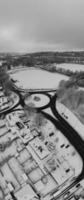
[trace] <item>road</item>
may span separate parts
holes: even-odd
[[[45,91],[46,92],[42,92],[41,94],[43,94],[47,96],[48,96],[49,100],[49,103],[43,107],[37,108],[37,112],[43,113],[45,117],[51,121],[64,135],[76,149],[80,155],[83,161],[83,169],[81,173],[77,178],[72,185],[76,183],[77,183],[84,178],[84,142],[80,136],[72,126],[71,128],[71,126],[58,112],[56,108],[56,103],[57,97],[56,92],[53,96],[49,94]],[[23,108],[25,106],[25,102],[21,94],[19,93],[21,92],[16,91],[18,94],[20,99],[19,104],[20,106],[21,104]],[[52,112],[55,117],[56,118],[52,117],[49,113],[46,113],[46,108],[50,108]],[[38,93],[40,94],[40,92]],[[38,94],[37,92],[36,94]],[[13,110],[14,112],[14,109]],[[67,189],[68,191],[68,188]]]

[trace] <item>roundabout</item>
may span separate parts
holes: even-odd
[[[58,87],[60,79],[62,81],[64,77],[63,75],[59,76],[49,72],[34,69],[30,70],[27,69],[19,74],[16,81],[14,91],[16,92],[11,92],[10,99],[11,105],[9,110],[4,111],[4,115],[0,116],[0,130],[1,128],[0,137],[0,161],[2,173],[4,173],[6,181],[9,181],[9,176],[11,185],[14,185],[13,194],[14,198],[18,197],[19,191],[15,182],[13,175],[14,174],[20,184],[25,182],[24,187],[26,187],[27,182],[31,188],[32,187],[37,195],[38,199],[41,197],[47,200],[47,199],[52,200],[55,194],[55,199],[59,199],[61,195],[66,194],[69,190],[78,184],[84,177],[84,146],[83,142],[76,132],[60,115],[59,110],[57,110],[57,97],[56,90]],[[55,86],[55,92],[52,90]],[[12,78],[16,79],[16,76]],[[57,76],[59,80],[56,80]],[[52,84],[52,80],[55,81]],[[4,156],[2,158],[2,152]],[[34,73],[31,75],[32,71]],[[8,172],[10,174],[7,176]],[[18,190],[18,193],[15,191]],[[49,90],[46,89],[49,88]]]
[[[24,102],[26,103],[24,104],[30,107],[38,109],[42,109],[43,107],[43,109],[49,106],[50,100],[50,99],[49,95],[45,94],[35,93],[37,94],[31,94],[30,96],[26,97]]]

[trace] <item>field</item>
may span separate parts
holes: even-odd
[[[71,63],[64,63],[62,64],[57,64],[57,67],[67,70],[70,70],[74,72],[76,71],[80,72],[78,71],[83,71],[84,73],[84,65]]]
[[[17,81],[16,84],[17,87],[24,89],[53,89],[51,88],[57,89],[59,84],[61,80],[68,80],[68,76],[63,75],[56,73],[50,73],[50,72],[38,69],[31,68],[30,70],[29,68],[26,70],[19,71],[13,74],[11,74],[11,78]]]

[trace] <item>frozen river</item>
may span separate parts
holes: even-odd
[[[17,80],[16,85],[18,87],[24,89],[50,89],[54,88],[54,89],[56,88],[57,89],[59,84],[61,80],[67,80],[69,79],[68,76],[62,75],[58,73],[52,73],[44,70],[32,68],[30,70],[28,67],[28,69],[15,72],[14,74],[11,74],[11,78],[15,80]]]

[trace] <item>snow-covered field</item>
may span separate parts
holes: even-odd
[[[67,63],[65,63],[56,65],[58,68],[62,68],[68,70],[68,69],[74,72],[77,71],[84,71],[84,65],[77,64],[69,63],[71,64]]]
[[[54,89],[56,88],[57,89],[59,84],[61,80],[68,80],[68,76],[62,75],[58,73],[54,73],[48,72],[47,71],[33,68],[29,69],[20,71],[15,72],[17,73],[11,74],[11,78],[15,80],[17,80],[16,85],[16,86],[21,88],[24,89],[50,89],[54,88]]]

